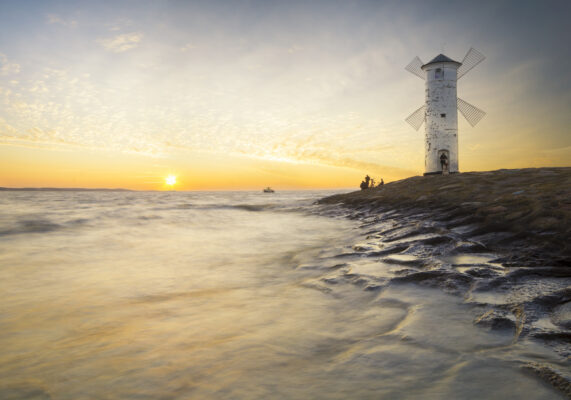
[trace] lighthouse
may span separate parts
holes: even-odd
[[[457,80],[465,74],[484,59],[484,55],[471,48],[462,62],[456,61],[444,55],[440,54],[424,65],[418,56],[405,68],[426,81],[425,96],[425,104],[410,115],[406,121],[418,131],[423,122],[425,126],[425,170],[424,175],[459,173],[458,135],[458,109],[473,127],[485,115],[483,111],[458,98],[457,93]]]

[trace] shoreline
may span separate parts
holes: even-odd
[[[561,168],[543,168],[474,172],[446,175],[417,176],[389,183],[379,187],[326,197],[318,201],[319,204],[338,204],[369,216],[389,211],[396,211],[410,216],[428,213],[430,218],[450,228],[464,226],[468,230],[465,235],[475,237],[488,250],[501,253],[514,253],[501,261],[507,264],[515,264],[533,267],[571,267],[571,167]]]
[[[360,221],[365,242],[353,246],[353,253],[343,254],[349,265],[364,262],[374,263],[380,271],[387,266],[394,266],[388,285],[410,284],[436,288],[450,294],[462,297],[464,302],[480,310],[473,320],[475,326],[512,336],[512,344],[529,341],[540,343],[556,355],[556,360],[539,362],[522,359],[518,361],[521,371],[535,375],[571,399],[571,377],[566,366],[571,358],[571,258],[571,168],[541,168],[535,169],[508,170],[414,177],[386,184],[380,187],[327,197],[319,200],[318,204],[340,207],[349,212],[348,218]],[[366,290],[384,290],[385,285],[366,288]]]

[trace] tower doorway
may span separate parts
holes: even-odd
[[[438,153],[438,161],[440,164],[442,173],[449,173],[449,164],[450,160],[449,155],[449,151],[447,150],[439,150]]]

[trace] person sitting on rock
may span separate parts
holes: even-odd
[[[367,189],[369,188],[370,184],[371,177],[370,179],[369,175],[366,175],[365,180],[361,182],[360,187],[362,190]]]

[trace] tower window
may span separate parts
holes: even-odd
[[[437,68],[435,71],[435,79],[442,79],[443,75],[443,72],[441,68]]]
[[[443,113],[439,115],[443,118],[447,117],[446,116],[446,115],[447,114]]]

